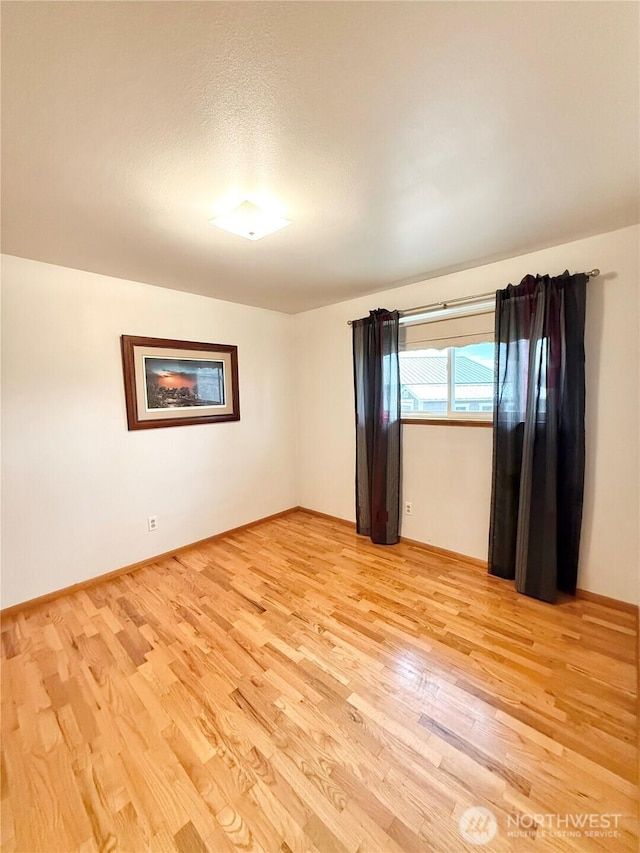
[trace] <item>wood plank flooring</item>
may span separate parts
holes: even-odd
[[[41,851],[279,851],[283,853],[381,851],[635,851],[638,845],[635,616],[588,601],[571,601],[552,607],[515,594],[510,584],[487,576],[482,570],[405,544],[389,548],[371,545],[346,526],[299,512],[221,539],[121,577],[9,617],[2,628],[2,851]],[[495,815],[496,835],[482,847],[464,839],[458,822],[470,807],[485,807]],[[461,823],[473,841],[483,841],[492,823],[484,818]]]

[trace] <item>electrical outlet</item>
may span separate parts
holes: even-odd
[[[151,532],[156,530],[158,526],[158,523],[157,516],[153,515],[148,517],[148,531]]]
[[[413,512],[413,506],[412,502],[407,501],[404,505],[404,512],[406,516],[412,516]]]

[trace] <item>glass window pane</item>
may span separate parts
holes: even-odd
[[[423,415],[447,415],[447,368],[448,350],[426,349],[428,350],[412,350],[399,353],[400,373],[402,389],[402,411],[404,415],[419,412]]]
[[[478,343],[452,349],[452,411],[475,413],[492,411],[494,391],[494,342]]]

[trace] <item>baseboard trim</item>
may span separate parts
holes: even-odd
[[[632,603],[619,600],[606,596],[577,588],[575,594],[576,598],[611,608],[613,608],[633,614],[637,614],[639,610],[639,606]]]
[[[0,619],[6,618],[27,609],[48,603],[59,598],[136,571],[165,559],[174,557],[190,549],[201,546],[227,536],[288,515],[299,510],[299,507],[292,507],[279,512],[193,542],[118,569],[88,579],[77,583],[16,604],[0,610]]]
[[[341,524],[341,525],[349,527],[354,530],[356,529],[356,523],[340,517],[325,513],[298,505],[297,510],[306,514],[328,520],[332,522]]]
[[[447,549],[405,537],[400,537],[400,544],[410,545],[438,556],[469,565],[486,571],[488,567],[487,561]],[[624,612],[639,615],[640,609],[638,605],[577,588],[575,598],[604,606]],[[342,518],[304,507],[297,507],[299,511],[345,525],[355,529],[355,523]]]
[[[487,561],[434,545],[405,537],[400,537],[400,542],[429,552],[435,555],[459,562],[465,563],[477,568],[487,570],[488,566]]]

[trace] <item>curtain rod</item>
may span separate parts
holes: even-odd
[[[457,298],[445,301],[437,302],[404,311],[398,312],[402,317],[425,312],[429,310],[440,309],[446,308],[450,306],[478,300],[484,298],[495,296],[495,291],[464,297]],[[590,278],[598,277],[601,271],[596,268],[584,273]],[[346,324],[350,326],[356,321],[350,320]]]

